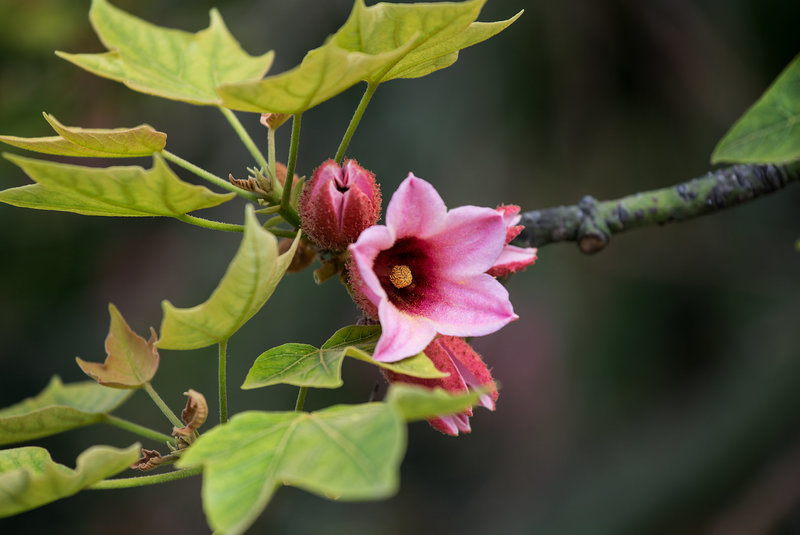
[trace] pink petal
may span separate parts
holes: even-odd
[[[421,304],[419,313],[426,317],[435,331],[445,335],[458,336],[481,336],[497,331],[511,321],[518,319],[509,300],[507,290],[493,277],[483,273],[467,277],[441,277],[435,281],[435,286],[430,291],[439,295],[431,295]]]
[[[490,276],[501,277],[524,269],[535,262],[537,258],[537,248],[522,248],[510,245],[506,245],[496,262],[487,272]]]
[[[375,259],[380,252],[392,246],[395,240],[392,230],[382,225],[375,225],[363,231],[356,242],[350,245],[349,249],[364,286],[358,289],[377,307],[381,301],[387,299],[387,295],[373,269]]]
[[[483,273],[495,264],[505,245],[506,226],[501,215],[493,209],[471,206],[464,206],[450,210],[447,214],[444,224],[439,233],[429,238],[428,242],[436,253],[437,264],[441,270],[454,274],[474,274]]]
[[[408,177],[403,181],[389,202],[386,213],[386,225],[394,230],[397,239],[409,236],[420,238],[425,238],[437,233],[444,223],[448,209],[434,187],[424,180],[420,179],[409,173]]]
[[[382,333],[375,350],[373,357],[376,361],[387,362],[393,362],[416,354],[424,350],[427,345],[432,341],[436,334],[435,330],[425,318],[411,315],[400,311],[386,299],[380,301],[378,309]]]

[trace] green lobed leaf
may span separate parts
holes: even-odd
[[[242,388],[251,389],[278,384],[288,384],[319,388],[337,388],[342,386],[341,368],[345,355],[400,373],[417,377],[432,378],[443,377],[447,375],[439,372],[424,353],[393,363],[378,362],[372,359],[370,353],[376,345],[381,333],[380,326],[349,326],[339,330],[319,348],[310,345],[293,343],[285,344],[269,350],[258,357],[249,371]]]
[[[102,421],[105,415],[118,407],[131,395],[131,391],[108,388],[89,381],[64,385],[58,377],[54,376],[47,387],[38,395],[0,410],[0,444],[16,443],[51,435]]]
[[[106,446],[93,446],[79,455],[74,470],[53,461],[47,450],[37,447],[26,447],[4,450],[0,450],[0,518],[17,514],[72,495],[94,483],[118,473],[129,467],[139,456],[140,444],[135,444],[125,449],[119,449]]]
[[[417,421],[432,417],[459,413],[474,405],[484,391],[471,389],[467,392],[458,394],[452,394],[441,388],[432,389],[400,383],[392,384],[388,392],[386,401],[395,408],[405,421]]]
[[[226,340],[259,311],[271,295],[290,264],[300,239],[300,232],[291,247],[283,255],[278,255],[278,245],[275,236],[263,228],[254,214],[252,205],[248,205],[246,209],[244,234],[241,244],[220,283],[206,302],[191,308],[179,309],[166,300],[162,303],[164,315],[161,326],[158,347],[165,349],[195,349],[205,347]]]
[[[111,52],[98,54],[72,54],[57,52],[59,56],[97,75],[118,81],[137,91],[170,99],[201,105],[218,105],[222,102],[214,90],[221,84],[261,79],[271,66],[274,55],[272,51],[257,57],[247,54],[227,29],[221,16],[215,8],[210,11],[210,27],[196,33],[160,27],[133,16],[111,5],[105,0],[93,0],[90,15],[92,25],[103,43]]]
[[[522,12],[507,20],[490,23],[474,23],[486,0],[472,0],[458,3],[450,2],[400,4],[383,2],[367,7],[363,0],[356,0],[350,16],[343,26],[333,35],[333,42],[346,50],[374,54],[380,54],[405,44],[409,44],[401,58],[395,64],[374,71],[365,79],[369,82],[376,83],[399,78],[417,78],[453,64],[458,59],[458,51],[494,36],[515,21]]]
[[[158,131],[146,124],[131,128],[105,129],[88,129],[64,126],[53,116],[45,113],[44,117],[59,135],[47,137],[27,138],[12,136],[0,136],[0,142],[24,149],[42,153],[67,156],[90,157],[129,157],[148,156],[163,149],[166,143],[166,134]]]
[[[105,168],[97,168],[50,162],[4,153],[6,158],[20,167],[36,184],[0,191],[0,202],[22,207],[49,210],[66,211],[87,215],[134,217],[151,216],[177,216],[196,210],[216,206],[231,199],[236,193],[217,194],[202,186],[192,185],[181,180],[174,174],[160,156],[155,155],[152,169],[146,170],[138,166],[117,166]]]
[[[733,126],[725,135],[715,148],[711,158],[712,163],[728,162],[733,163],[781,163],[800,159],[800,54],[786,68],[759,99]]]
[[[383,69],[392,64],[404,53],[408,46],[394,49],[378,54],[368,54],[343,49],[329,41],[324,45],[307,53],[300,65],[289,71],[257,81],[224,85],[217,89],[225,107],[238,110],[253,112],[273,112],[291,114],[301,113],[335,96],[370,76],[373,72]]]
[[[105,343],[107,358],[103,364],[85,361],[76,357],[79,367],[88,375],[102,385],[119,388],[137,388],[150,381],[157,371],[159,364],[159,354],[155,347],[156,337],[155,331],[151,327],[151,337],[149,342],[134,332],[126,322],[118,310],[113,304],[109,304],[109,311],[111,318],[110,330]]]
[[[406,441],[405,427],[395,410],[386,403],[370,403],[359,405],[339,405],[316,412],[247,412],[236,415],[225,425],[219,426],[204,434],[185,452],[177,464],[181,468],[203,465],[203,504],[209,523],[213,529],[228,534],[242,534],[259,515],[279,485],[295,486],[328,498],[348,500],[379,499],[395,494],[398,484],[398,471]]]

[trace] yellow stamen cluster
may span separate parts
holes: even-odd
[[[404,288],[412,284],[413,280],[411,269],[406,265],[396,265],[392,267],[389,277],[390,282],[398,289]]]

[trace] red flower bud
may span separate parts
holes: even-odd
[[[309,183],[305,185],[299,200],[298,208],[303,230],[309,238],[323,248],[334,251],[340,251],[356,241],[362,231],[376,223],[380,215],[381,197],[379,188],[375,181],[374,174],[359,166],[355,160],[346,160],[341,168],[334,160],[328,160],[316,169]]]
[[[461,338],[452,336],[439,336],[426,347],[424,352],[440,372],[449,373],[448,377],[436,379],[427,379],[417,378],[385,370],[382,371],[390,383],[399,382],[432,388],[439,387],[453,393],[462,393],[475,388],[488,386],[490,391],[480,396],[479,404],[493,411],[498,395],[490,372],[477,352]],[[456,436],[461,432],[466,433],[471,431],[469,419],[472,415],[472,409],[453,415],[446,415],[428,419],[429,424],[437,430],[445,434]]]

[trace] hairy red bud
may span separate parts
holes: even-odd
[[[316,169],[310,181],[304,188],[300,198],[298,208],[303,230],[309,238],[323,248],[332,251],[340,251],[356,241],[362,231],[376,223],[380,215],[381,198],[379,186],[376,184],[374,174],[364,169],[354,160],[346,160],[341,168],[334,160],[328,160]]]

